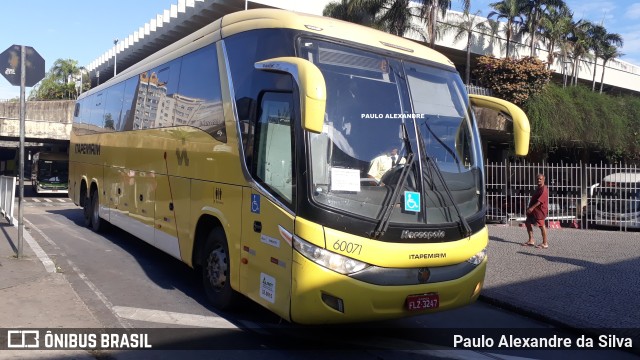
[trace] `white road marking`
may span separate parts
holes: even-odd
[[[198,327],[234,329],[238,327],[232,323],[220,317],[212,316],[207,316],[156,310],[130,307],[120,306],[114,306],[113,311],[119,316],[125,319],[174,325],[178,325]]]
[[[86,276],[72,261],[67,258],[67,261],[73,270],[93,292],[107,308],[110,312],[114,314],[119,324],[124,328],[132,328],[132,326],[126,321],[118,316],[113,310],[114,306],[106,297]],[[55,242],[48,237],[44,232],[36,227],[25,219],[24,220],[29,226],[29,227],[37,232],[49,243],[56,249],[60,249]],[[53,267],[53,271],[48,271],[53,273],[56,269],[52,262],[32,237],[26,232],[24,232],[26,240],[28,235],[35,245],[51,263]],[[35,252],[37,252],[32,244],[30,243]],[[66,259],[66,255],[62,254]],[[42,260],[44,265],[44,261]]]
[[[50,203],[53,201],[47,198],[46,198],[43,200]]]
[[[34,199],[36,198],[32,199],[33,202],[39,203],[42,202],[38,199]]]
[[[23,236],[25,240],[29,245],[43,265],[48,273],[52,273],[56,272],[56,267],[54,263],[48,256],[33,237],[27,231],[23,231]],[[30,223],[23,218],[23,221],[28,224],[30,228],[34,229],[39,232],[41,231],[36,228]],[[18,223],[16,221],[13,226],[18,227]]]
[[[66,202],[66,200],[61,198],[56,199],[60,202]]]

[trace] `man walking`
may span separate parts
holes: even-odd
[[[522,244],[524,246],[534,246],[540,249],[548,249],[547,233],[545,225],[545,220],[548,215],[548,190],[545,184],[545,176],[542,174],[537,174],[536,178],[538,186],[536,190],[532,196],[526,211],[527,216],[525,222],[528,234],[528,241]],[[536,225],[540,228],[542,236],[542,244],[536,246],[533,236],[533,225]]]

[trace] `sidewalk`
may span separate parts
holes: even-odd
[[[640,232],[625,232],[598,230],[585,230],[564,228],[548,229],[549,249],[541,249],[520,245],[527,240],[526,228],[522,227],[501,225],[489,225],[490,241],[488,251],[489,262],[485,286],[481,294],[483,300],[545,320],[559,326],[591,330],[596,333],[615,334],[633,338],[634,347],[640,349]],[[539,229],[533,229],[536,243],[542,243]]]
[[[10,225],[6,220],[0,219],[0,302],[0,328],[5,329],[34,328],[100,328],[100,325],[73,289],[63,274],[56,272],[55,264],[45,261],[46,267],[28,242],[35,242],[26,230],[24,231],[23,258],[17,259],[16,255],[18,244],[18,228]],[[2,350],[0,354],[0,359],[49,359],[53,358],[76,359],[96,359],[88,353],[82,350],[34,350],[30,351],[18,350]],[[0,334],[3,338],[7,334]]]

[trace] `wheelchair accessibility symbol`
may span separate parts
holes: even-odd
[[[404,194],[404,210],[407,211],[415,212],[419,212],[421,208],[420,203],[420,194],[419,192],[415,192],[405,191]]]
[[[251,194],[251,212],[258,214],[260,213],[260,196],[257,194]]]

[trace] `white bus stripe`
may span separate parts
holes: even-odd
[[[214,328],[219,328],[234,329],[238,327],[221,317],[189,314],[148,309],[119,306],[113,306],[114,313],[120,317],[131,320],[143,321],[174,325]]]

